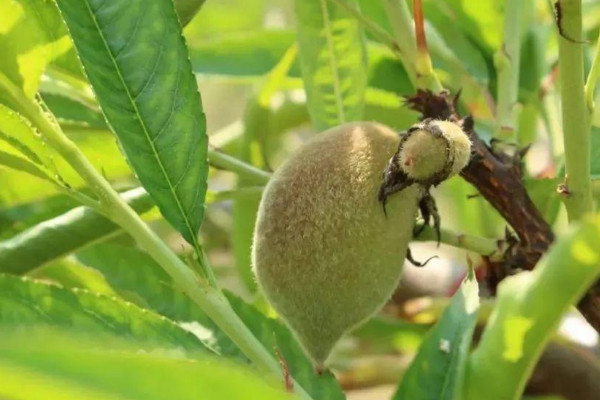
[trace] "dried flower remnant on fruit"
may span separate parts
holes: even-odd
[[[385,205],[388,197],[416,183],[420,184],[425,191],[458,173],[469,163],[471,151],[471,141],[460,125],[450,121],[427,119],[408,129],[402,138],[396,152],[392,157],[384,171],[384,177],[379,194],[380,201]]]
[[[342,125],[319,134],[302,147],[277,170],[266,188],[261,201],[254,237],[253,254],[253,267],[259,285],[274,308],[293,330],[303,347],[321,370],[332,348],[342,335],[368,318],[384,305],[397,285],[416,218],[420,188],[414,184],[388,201],[386,218],[377,199],[377,192],[381,183],[381,172],[398,147],[400,137],[396,132],[380,124],[367,122],[357,122]]]

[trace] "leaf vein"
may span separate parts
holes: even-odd
[[[121,82],[138,118],[140,125],[153,154],[157,161],[162,174],[167,183],[179,212],[183,218],[188,233],[192,239],[196,237],[196,234],[192,228],[182,203],[174,190],[173,186],[155,146],[148,129],[141,117],[137,104],[133,98],[126,81],[107,41],[91,6],[89,0],[84,0],[87,9],[109,56],[110,56],[116,72]]]

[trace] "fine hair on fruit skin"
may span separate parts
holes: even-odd
[[[356,122],[342,125],[319,134],[296,151],[275,173],[266,188],[260,205],[254,236],[253,255],[253,267],[259,285],[274,308],[293,330],[302,345],[318,367],[322,367],[332,348],[342,335],[368,318],[385,304],[398,283],[417,213],[417,205],[421,189],[420,185],[412,185],[390,197],[387,203],[387,218],[377,197],[386,164],[396,151],[400,140],[398,133],[380,124],[371,122]]]

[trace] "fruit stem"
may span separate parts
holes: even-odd
[[[440,242],[454,247],[463,249],[487,256],[493,261],[502,259],[505,241],[461,233],[442,228],[440,231],[441,235]],[[437,237],[435,231],[432,227],[427,226],[419,235],[412,240],[417,241],[425,242],[430,241],[437,241]]]

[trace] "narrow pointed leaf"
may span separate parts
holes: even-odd
[[[63,328],[87,333],[93,332],[133,338],[144,348],[150,348],[157,345],[167,347],[180,347],[187,350],[206,350],[205,345],[194,335],[166,318],[118,298],[94,293],[79,289],[68,289],[34,280],[0,274],[0,325],[3,330],[11,328],[27,327],[31,328],[42,325]]]
[[[63,214],[40,223],[4,241],[0,241],[0,272],[15,274],[24,274],[49,262],[69,254],[85,246],[108,238],[117,233],[122,231],[117,225],[88,207],[77,207]],[[145,191],[137,189],[124,193],[123,198],[139,213],[147,211],[152,207],[153,203]]]
[[[172,0],[118,0],[107,2],[103,0],[57,0],[88,77],[106,117],[117,136],[129,161],[140,180],[157,204],[165,217],[190,243],[195,244],[197,233],[203,218],[207,171],[207,142],[205,117],[180,26]]]
[[[47,330],[39,329],[25,336],[18,330],[4,331],[0,347],[0,374],[2,381],[0,388],[0,398],[6,399],[115,400],[162,400],[166,399],[189,400],[223,400],[227,399],[246,400],[292,400],[297,398],[285,392],[284,388],[272,379],[261,377],[248,366],[237,365],[226,360],[201,354],[194,360],[183,357],[178,353],[156,349],[151,352],[141,352],[132,344],[124,340],[115,340],[102,336],[79,335],[59,330]]]
[[[113,289],[122,295],[173,320],[201,326],[203,331],[210,332],[209,344],[221,354],[230,357],[245,358],[220,329],[190,301],[188,297],[176,289],[170,277],[150,257],[136,249],[103,244],[91,247],[78,253],[79,261],[102,272]],[[276,356],[275,349],[280,351],[294,379],[315,399],[341,400],[345,397],[334,376],[329,372],[319,375],[315,373],[312,363],[304,353],[288,328],[279,321],[267,317],[255,308],[230,293],[228,297],[232,307],[260,342]]]
[[[478,285],[474,276],[471,272],[461,286],[440,319],[428,334],[416,357],[402,379],[399,389],[395,395],[393,400],[426,400],[430,399],[445,400],[459,400],[466,366],[479,306]]]
[[[55,57],[63,53],[72,46],[55,4],[53,0],[6,0],[0,2],[0,65],[0,72],[4,73],[14,84],[21,88],[28,97],[32,98],[36,92],[42,74],[47,64]]]
[[[59,176],[54,164],[54,158],[56,155],[44,142],[41,136],[31,124],[22,116],[0,103],[0,141],[5,143],[18,152],[32,163],[46,179],[58,183],[62,180]],[[31,173],[34,171],[25,171]]]
[[[364,94],[367,82],[367,67],[364,35],[358,21],[344,10],[327,0],[295,0],[296,16],[298,20],[297,30],[302,75],[304,82],[310,114],[316,130],[322,130],[342,123],[361,119],[364,105]],[[354,6],[358,6],[356,0],[347,0]]]
[[[198,12],[205,2],[207,0],[174,0],[175,8],[182,26],[187,25],[194,17]]]
[[[38,178],[46,180],[52,182],[56,182],[49,176],[45,170],[29,160],[20,156],[15,155],[11,153],[5,152],[0,150],[0,166],[12,169],[17,171],[24,172]]]

